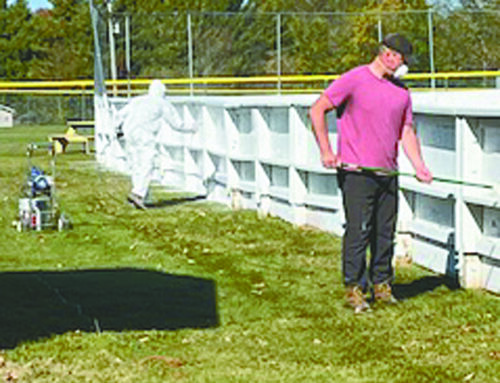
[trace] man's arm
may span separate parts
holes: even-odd
[[[195,133],[197,130],[194,123],[186,123],[181,117],[173,105],[169,101],[164,99],[163,108],[162,114],[164,121],[168,123],[172,129],[178,131],[186,133]]]
[[[175,108],[168,100],[162,98],[162,116],[163,120],[169,124],[172,129],[180,131],[183,130],[184,122]]]
[[[114,131],[121,135],[123,134],[123,126],[122,126],[125,120],[130,112],[131,107],[129,102],[122,108],[118,111],[112,104],[112,122]]]
[[[321,161],[324,167],[329,168],[333,168],[339,166],[340,159],[333,153],[328,134],[328,128],[325,119],[326,113],[335,107],[324,93],[312,106],[309,111],[309,116],[311,120],[314,134],[320,151]]]
[[[401,141],[406,155],[410,161],[416,172],[416,176],[419,181],[426,183],[432,182],[432,174],[426,166],[421,153],[421,148],[419,140],[412,125],[404,125]]]

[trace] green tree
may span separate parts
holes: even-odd
[[[500,1],[498,0],[460,0],[460,2],[461,6],[465,9],[481,10],[490,9],[498,9],[500,6]]]
[[[131,58],[131,77],[187,77],[187,53],[186,16],[176,12],[161,1],[147,0],[139,3],[133,0],[118,1],[114,2],[112,15],[107,12],[102,14],[106,22],[110,17],[115,28],[115,46],[119,77],[126,77],[125,64],[126,54],[125,50],[126,44],[126,35],[125,28],[127,18],[129,20],[130,30]],[[109,28],[101,42],[106,56],[109,50],[108,40],[109,34]],[[109,61],[105,67],[109,68]]]
[[[418,66],[428,68],[427,15],[423,12],[411,12],[412,10],[425,11],[428,7],[425,0],[387,0],[367,1],[359,0],[350,2],[331,0],[304,0],[300,1],[282,0],[274,0],[263,2],[254,2],[251,6],[261,11],[283,11],[282,34],[282,65],[284,73],[339,73],[371,60],[378,46],[379,28],[383,34],[396,31],[405,33],[413,41],[420,59]]]
[[[412,43],[414,50],[415,63],[410,67],[413,72],[419,71],[425,72],[430,70],[429,55],[429,45],[428,12],[430,8],[425,0],[382,0],[376,2],[368,10],[381,12],[380,22],[382,35],[397,32],[404,34]],[[373,32],[377,28],[373,27],[372,32],[373,38]]]
[[[370,60],[378,46],[379,35],[397,31],[406,34],[414,44],[417,62],[412,71],[428,71],[430,67],[429,58],[428,3],[424,0],[254,0],[113,0],[113,15],[108,14],[105,0],[93,0],[101,9],[102,26],[108,27],[107,18],[112,16],[117,63],[121,77],[125,77],[125,18],[130,20],[132,77],[188,77],[188,14],[190,14],[195,76],[275,74],[278,66],[276,26],[279,12],[281,21],[281,72],[286,74],[307,73],[339,73]],[[93,37],[87,0],[52,0],[53,10],[30,14],[26,0],[20,0],[8,7],[6,0],[0,0],[0,77],[12,79],[35,78],[68,79],[93,77]],[[500,51],[495,47],[500,36],[498,20],[500,0],[461,0],[460,6],[433,13],[435,65],[437,71],[483,69],[497,69],[500,65]],[[105,62],[103,67],[109,72],[109,35],[103,28],[100,41]]]
[[[5,1],[0,10],[0,78],[13,79],[21,79],[28,78],[30,74],[29,71],[30,61],[34,58],[33,44],[34,36],[32,32],[32,17],[29,9],[28,9],[26,0],[19,0],[8,8]]]
[[[462,9],[443,15],[437,15],[436,19],[435,44],[436,67],[438,71],[485,70],[495,70],[500,68],[500,52],[498,48],[498,41],[500,37],[500,26],[498,22],[500,11],[483,9],[472,12]]]
[[[123,26],[126,17],[130,18],[131,38],[131,66],[132,76],[161,77],[184,77],[188,75],[188,12],[191,16],[191,30],[193,41],[194,70],[196,76],[219,74],[233,74],[238,72],[238,68],[248,69],[234,49],[240,45],[244,45],[237,31],[243,32],[240,26],[248,24],[248,17],[230,16],[228,13],[242,8],[243,1],[238,0],[200,1],[160,1],[150,0],[139,3],[133,0],[119,0],[113,6],[116,12],[113,16]],[[123,32],[117,40],[117,54],[123,62],[125,41]],[[221,12],[209,15],[205,12]],[[253,44],[255,49],[259,44]],[[238,60],[242,66],[237,64]]]
[[[37,13],[34,17],[34,27],[37,38],[37,44],[36,48],[37,58],[33,61],[31,73],[36,77],[41,78],[66,79],[85,78],[91,78],[93,73],[93,44],[89,10],[87,0],[51,0],[54,8],[50,11]]]

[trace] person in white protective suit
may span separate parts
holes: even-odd
[[[145,201],[151,179],[154,159],[157,153],[156,145],[158,133],[161,131],[163,124],[167,124],[173,129],[187,132],[195,132],[192,126],[185,127],[184,122],[181,118],[172,104],[164,98],[166,88],[160,80],[153,80],[146,95],[132,98],[127,105],[118,112],[115,122],[115,126],[122,125],[122,131],[125,139],[125,143],[131,175],[132,189],[128,196],[128,201],[140,209],[146,209]]]

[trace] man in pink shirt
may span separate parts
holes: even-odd
[[[407,156],[415,169],[417,179],[426,183],[432,182],[432,175],[426,166],[421,155],[420,145],[413,126],[412,105],[409,90],[393,75],[408,62],[412,53],[412,44],[403,36],[396,33],[385,37],[374,60],[369,64],[357,67],[345,73],[331,84],[313,105],[309,113],[320,152],[322,164],[327,168],[337,168],[339,184],[342,192],[346,223],[346,230],[343,238],[342,265],[347,303],[358,313],[368,310],[369,305],[365,298],[366,278],[373,286],[373,300],[386,303],[396,303],[391,287],[393,276],[392,263],[398,202],[398,178],[390,173],[398,169],[397,163],[398,149],[400,140]],[[332,150],[325,121],[325,114],[334,108],[342,114],[338,118],[338,140],[336,155]],[[368,268],[366,259],[366,249],[370,246],[371,256]]]

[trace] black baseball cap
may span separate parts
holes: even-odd
[[[413,46],[406,37],[398,33],[392,33],[385,36],[382,42],[383,45],[401,54],[405,63],[409,64],[413,63],[413,55],[412,57],[413,50]]]

